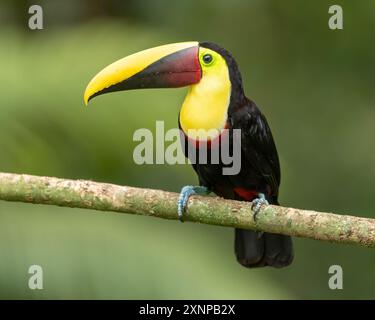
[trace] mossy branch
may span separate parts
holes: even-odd
[[[354,244],[369,247],[375,247],[375,219],[371,219],[352,216],[275,206],[263,206],[254,221],[250,203],[222,199],[217,197],[192,196],[189,201],[187,209],[184,217],[185,221],[263,231],[332,242]],[[178,194],[159,190],[145,189],[89,181],[60,179],[56,178],[4,173],[0,173],[0,200],[52,205],[67,207],[143,215],[169,219],[177,219],[177,208]]]

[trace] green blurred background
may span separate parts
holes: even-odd
[[[160,44],[192,40],[217,42],[232,52],[240,66],[248,96],[255,100],[267,117],[277,144],[282,166],[281,204],[289,206],[372,217],[375,212],[374,190],[375,184],[375,93],[374,89],[375,49],[375,1],[239,1],[212,0],[198,1],[41,1],[1,1],[0,8],[0,153],[0,171],[85,179],[177,191],[184,185],[198,182],[192,168],[187,165],[156,165],[138,166],[133,163],[132,152],[136,144],[132,140],[133,131],[142,127],[154,129],[156,120],[165,120],[167,129],[176,127],[178,110],[187,89],[135,91],[102,96],[94,100],[88,109],[83,106],[82,97],[86,84],[98,70],[117,59],[137,51]],[[375,298],[375,250],[295,238],[295,262],[290,268],[247,270],[236,263],[233,251],[233,229],[161,220],[144,217],[34,205],[0,202],[0,298],[60,299],[223,298],[227,299],[290,298]],[[344,30],[334,32],[328,28],[328,6],[339,3],[344,9]],[[28,30],[28,6],[38,3],[44,8],[44,31]],[[328,287],[328,267],[334,264],[342,265],[344,272],[344,289],[332,291]],[[41,265],[44,272],[44,290],[28,289],[28,267],[33,264]]]

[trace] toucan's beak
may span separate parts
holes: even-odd
[[[86,105],[94,97],[105,93],[117,91],[145,88],[171,88],[182,87],[200,82],[202,72],[199,61],[199,46],[198,42],[184,42],[179,43],[164,45],[139,52],[119,60],[106,67],[95,76],[89,83],[84,94],[84,101]]]

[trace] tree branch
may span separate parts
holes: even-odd
[[[375,247],[375,219],[371,219],[358,217],[290,208],[278,206],[263,206],[254,221],[250,203],[223,199],[216,197],[191,196],[184,218],[186,221],[256,230],[333,242],[353,244],[369,247]],[[158,190],[146,189],[80,180],[71,180],[4,173],[0,173],[0,200],[52,205],[75,208],[80,208],[143,215],[169,219],[177,219],[177,208],[178,194]]]

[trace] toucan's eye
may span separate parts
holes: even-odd
[[[213,58],[211,54],[205,54],[202,59],[204,63],[204,64],[209,65],[213,60]]]

